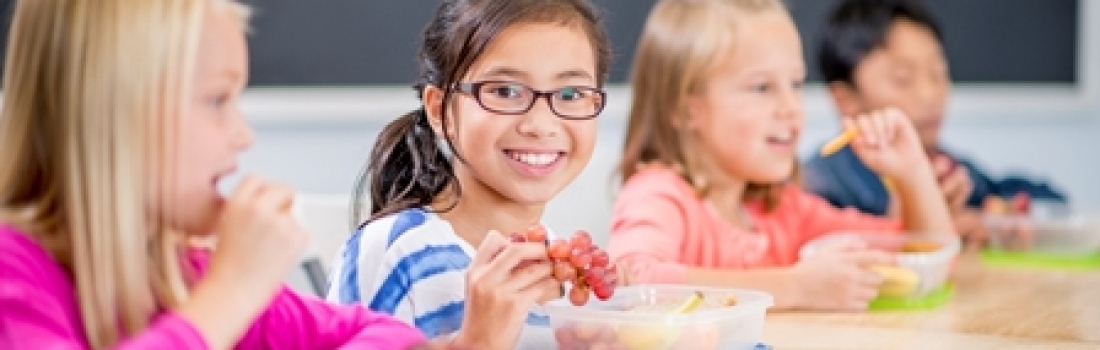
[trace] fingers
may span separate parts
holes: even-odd
[[[878,296],[878,287],[876,285],[872,287],[863,286],[857,287],[851,292],[851,296],[845,306],[847,309],[859,311],[863,311],[868,309],[870,301],[874,299]]]
[[[876,136],[876,141],[880,144],[888,144],[892,138],[892,135],[888,132],[891,124],[894,123],[885,114],[880,112],[881,113],[875,113],[871,119],[870,122],[874,128],[874,133]]]
[[[865,267],[877,265],[896,265],[896,259],[894,255],[886,252],[881,251],[865,250],[866,251],[852,252],[847,257],[861,267]]]
[[[931,156],[931,160],[933,167],[938,179],[942,179],[954,172],[957,165],[950,157],[942,154]]]
[[[243,201],[255,206],[264,212],[275,213],[289,213],[293,207],[294,195],[294,191],[290,187],[272,182],[249,174],[236,189],[232,198],[237,201]]]
[[[470,269],[471,278],[477,279],[477,283],[486,283],[490,285],[500,285],[518,277],[526,271],[533,269],[545,270],[545,274],[540,271],[540,275],[550,275],[552,271],[551,265],[547,259],[546,247],[541,243],[511,243],[498,234],[494,233],[486,236],[481,245]]]
[[[498,285],[500,289],[506,291],[528,291],[532,292],[531,299],[533,301],[538,299],[543,296],[544,291],[551,289],[554,279],[553,280],[551,265],[548,263],[540,263],[524,267],[524,268],[517,270]],[[548,282],[552,284],[539,285],[545,282]]]
[[[489,264],[494,269],[498,269],[502,271],[514,271],[522,262],[547,262],[546,266],[549,267],[546,246],[540,242],[526,242],[522,243],[515,243],[507,244]]]
[[[867,250],[869,246],[864,240],[858,239],[851,239],[838,242],[836,244],[828,246],[824,250],[829,252],[840,253],[849,253]]]
[[[940,183],[940,187],[951,208],[956,209],[960,209],[964,208],[967,200],[972,189],[972,184],[966,171],[956,170],[941,178]]]
[[[862,115],[855,118],[854,122],[855,126],[859,131],[859,135],[857,136],[855,141],[869,147],[877,147],[879,143],[879,134],[874,122],[874,113],[866,115]]]
[[[490,231],[482,241],[477,250],[475,257],[471,263],[471,267],[487,265],[495,257],[509,244],[508,240],[503,237],[498,231]]]
[[[562,284],[552,277],[551,278],[540,280],[539,282],[532,286],[532,289],[538,291],[538,295],[536,302],[541,304],[549,301],[558,299],[564,296],[565,289],[563,288]]]

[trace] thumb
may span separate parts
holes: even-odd
[[[485,265],[494,258],[510,243],[502,234],[494,230],[487,233],[478,247],[474,260],[471,264],[473,266]]]

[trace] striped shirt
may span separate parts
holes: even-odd
[[[389,313],[413,325],[431,338],[454,334],[461,326],[464,307],[465,273],[477,250],[456,234],[452,226],[437,215],[420,209],[410,209],[374,221],[354,233],[342,247],[331,276],[327,300],[344,304],[362,303],[377,311]],[[529,313],[517,349],[544,349],[556,347],[548,317],[538,309]]]

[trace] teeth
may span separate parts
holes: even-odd
[[[788,142],[792,140],[793,139],[793,135],[789,135],[779,136],[775,136],[769,137],[769,140],[776,142]]]
[[[559,155],[556,153],[531,153],[511,152],[507,152],[510,157],[523,163],[534,166],[544,166],[552,163],[557,160]]]

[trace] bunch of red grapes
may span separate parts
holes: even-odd
[[[560,239],[547,243],[548,255],[553,265],[553,275],[558,281],[572,285],[568,293],[570,302],[574,305],[579,306],[586,305],[592,293],[600,300],[608,300],[613,294],[618,283],[617,270],[615,266],[611,264],[607,252],[594,245],[590,236],[586,231],[580,230],[569,240]],[[511,238],[513,242],[547,242],[547,234],[545,228],[539,225],[535,225],[522,234],[512,234]]]

